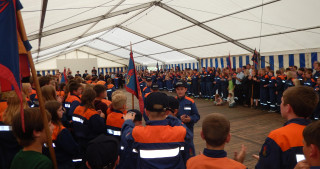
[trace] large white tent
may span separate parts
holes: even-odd
[[[275,68],[288,66],[294,64],[298,66],[311,67],[313,61],[318,60],[320,49],[320,20],[316,17],[320,16],[320,0],[243,0],[239,1],[233,0],[159,0],[155,1],[145,0],[61,0],[47,1],[47,8],[43,8],[41,3],[37,0],[22,0],[23,8],[22,12],[29,40],[33,46],[32,55],[38,70],[57,70],[56,59],[81,58],[97,58],[100,70],[108,71],[108,68],[124,67],[128,64],[129,52],[131,42],[135,61],[140,66],[154,66],[158,64],[164,66],[177,66],[193,68],[211,66],[222,67],[226,65],[228,54],[232,56],[231,63],[235,68],[250,62],[252,53],[256,48],[261,54],[261,67],[269,65]]]

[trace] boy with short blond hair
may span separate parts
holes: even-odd
[[[121,138],[121,131],[122,125],[124,122],[123,115],[126,110],[126,105],[127,99],[126,95],[122,92],[118,91],[120,92],[118,92],[112,96],[112,104],[111,102],[112,109],[111,113],[108,113],[107,118],[107,123],[106,121],[107,128],[107,132],[108,134],[116,137],[119,139]]]

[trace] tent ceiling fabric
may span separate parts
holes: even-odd
[[[320,48],[320,20],[316,18],[320,13],[318,9],[320,1],[316,0],[303,1],[299,0],[243,0],[239,1],[229,0],[202,0],[198,1],[190,0],[106,0],[70,0],[66,1],[58,0],[48,2],[41,42],[40,51],[38,48],[39,28],[41,12],[41,2],[34,0],[22,0],[24,7],[22,11],[27,33],[33,46],[32,53],[36,63],[51,59],[75,50],[80,50],[116,62],[127,64],[131,42],[136,62],[146,65],[153,65],[158,62],[167,63],[195,62],[202,58],[225,56],[229,54],[234,55],[250,54],[249,49],[260,49],[260,53],[290,50]]]

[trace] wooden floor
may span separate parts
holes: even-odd
[[[197,124],[195,125],[194,130],[194,142],[197,154],[202,151],[205,146],[205,142],[201,139],[200,134],[202,121],[207,114],[214,113],[222,113],[230,120],[231,124],[231,142],[226,145],[225,149],[227,152],[229,158],[233,158],[235,151],[239,151],[241,149],[241,145],[244,144],[247,148],[247,156],[244,163],[249,169],[253,169],[257,161],[251,157],[253,153],[254,154],[258,154],[263,143],[269,132],[273,130],[282,126],[285,120],[281,118],[280,114],[257,110],[239,106],[235,108],[230,108],[226,105],[222,106],[214,106],[212,101],[208,101],[200,99],[195,99],[195,102],[201,117]],[[132,98],[130,93],[126,92],[128,97],[127,106],[130,110],[132,107]],[[138,108],[138,101],[135,97],[134,101],[135,103],[135,108]],[[169,95],[173,95],[176,93],[172,93],[164,92]]]

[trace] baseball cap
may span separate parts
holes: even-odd
[[[168,97],[165,93],[157,92],[151,92],[146,99],[146,108],[148,111],[157,112],[162,112],[167,110],[165,109],[169,106]]]
[[[186,83],[184,81],[180,80],[175,84],[175,88],[180,87],[187,87]]]
[[[87,156],[87,160],[89,164],[92,168],[103,168],[106,166],[110,166],[114,165],[114,164],[118,158],[119,142],[117,139],[111,136],[107,136],[103,134],[102,134],[97,137],[89,142],[88,145],[86,152]]]
[[[173,110],[175,109],[179,109],[179,102],[176,98],[172,96],[168,96],[169,107],[168,105],[168,107]]]
[[[152,83],[151,88],[152,90],[156,90],[159,89],[159,85],[156,83]]]
[[[148,82],[152,81],[151,77],[147,77],[146,80]]]

